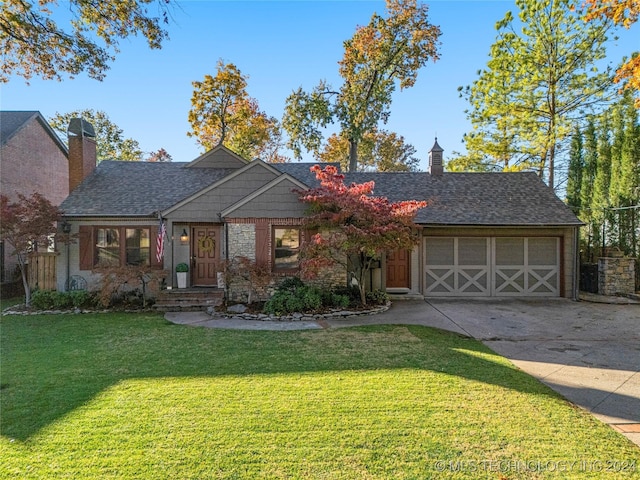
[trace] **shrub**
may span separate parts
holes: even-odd
[[[358,287],[352,286],[342,285],[344,286],[337,286],[333,288],[332,292],[337,295],[346,296],[349,300],[349,304],[356,305],[360,305],[361,302],[360,297],[360,293]]]
[[[175,268],[176,272],[188,272],[189,270],[189,266],[185,263],[178,263]]]
[[[289,277],[282,282],[272,297],[265,303],[263,311],[268,314],[275,315],[284,315],[298,312],[303,313],[316,312],[324,308],[345,308],[351,305],[357,306],[360,305],[359,292],[357,288],[348,290],[344,287],[334,290],[322,290],[317,287],[306,285],[297,277]],[[347,290],[348,294],[342,293]]]
[[[291,277],[286,277],[278,286],[277,291],[290,291],[295,292],[296,290],[305,286],[302,280],[298,277],[293,276]]]
[[[335,293],[333,293],[332,292],[330,305],[336,307],[342,308],[346,308],[350,306],[351,302],[349,296]]]
[[[96,301],[95,297],[92,293],[85,291],[72,291],[68,292],[46,291],[37,290],[33,294],[31,304],[36,308],[46,310],[56,309],[61,310],[75,308],[92,308],[96,306]]]
[[[374,290],[366,293],[366,299],[368,304],[375,305],[382,305],[386,304],[389,300],[389,296],[385,291],[379,290]]]

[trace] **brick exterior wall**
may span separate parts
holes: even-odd
[[[602,257],[598,259],[598,292],[602,295],[633,294],[635,290],[635,266],[633,258],[621,257]]]
[[[69,191],[73,191],[85,178],[95,170],[97,162],[96,143],[94,139],[83,136],[69,136]]]
[[[53,205],[59,205],[67,197],[69,192],[68,184],[69,172],[67,159],[64,153],[39,122],[34,120],[26,125],[11,138],[0,150],[0,166],[2,174],[0,178],[0,190],[12,200],[16,199],[16,191],[28,196],[35,192],[42,193]]]
[[[33,118],[17,132],[0,148],[0,192],[8,197],[12,201],[17,200],[17,192],[29,196],[35,192],[42,194],[54,205],[59,205],[69,194],[69,173],[67,157],[40,122]],[[4,271],[3,278],[7,281],[11,281],[18,262],[10,253],[11,248],[5,244],[3,261]]]

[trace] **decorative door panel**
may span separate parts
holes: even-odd
[[[220,255],[220,226],[194,226],[192,230],[192,285],[197,286],[217,286],[217,273],[219,265]]]

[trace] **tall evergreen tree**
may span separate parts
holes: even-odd
[[[561,144],[571,134],[573,122],[587,110],[600,103],[611,84],[609,72],[598,72],[595,64],[605,57],[606,32],[610,25],[608,20],[593,21],[585,25],[580,10],[572,8],[575,2],[568,0],[545,1],[533,0],[515,0],[519,10],[519,22],[509,11],[497,25],[498,37],[491,50],[491,60],[476,82],[469,88],[471,107],[469,116],[474,128],[474,134],[467,137],[467,149],[478,158],[500,154],[494,161],[502,163],[509,157],[517,158],[525,167],[535,167],[542,177],[546,172],[550,188],[556,187],[556,162]],[[503,148],[496,150],[500,143],[496,141],[502,134]]]
[[[596,131],[594,118],[590,116],[585,127],[583,136],[584,140],[583,148],[584,154],[584,161],[581,186],[580,199],[581,206],[580,217],[586,224],[585,231],[582,236],[586,241],[587,245],[587,260],[591,262],[595,253],[593,250],[594,241],[599,239],[599,229],[594,217],[591,209],[593,197],[594,185],[597,169],[598,150]]]
[[[569,157],[569,165],[568,178],[566,192],[566,197],[567,203],[576,214],[580,213],[581,203],[581,193],[583,172],[584,168],[583,149],[583,141],[581,129],[576,125],[572,136]]]
[[[593,199],[591,204],[592,216],[597,226],[597,231],[593,237],[597,240],[594,244],[601,249],[600,254],[607,242],[607,238],[611,232],[611,215],[610,211],[609,192],[611,176],[611,150],[612,150],[610,137],[611,125],[610,112],[605,112],[600,118],[597,133],[597,169],[594,184]]]

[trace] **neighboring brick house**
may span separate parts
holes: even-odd
[[[81,240],[70,251],[70,274],[82,276],[91,288],[99,279],[91,270],[102,262],[114,265],[143,264],[172,272],[167,279],[168,287],[176,287],[175,266],[179,263],[190,263],[189,286],[216,288],[218,273],[224,260],[244,256],[266,266],[273,274],[287,275],[297,272],[297,251],[305,235],[301,228],[305,209],[294,190],[316,186],[316,180],[309,170],[311,163],[267,164],[260,160],[247,161],[221,145],[188,163],[152,163],[104,161],[86,177],[62,204],[67,220]],[[375,181],[375,193],[393,200],[429,200],[429,206],[419,212],[416,219],[423,237],[419,245],[410,252],[389,252],[371,276],[371,285],[398,294],[411,294],[423,296],[542,296],[575,298],[577,294],[577,272],[576,249],[580,221],[534,173],[443,173],[442,150],[436,142],[430,153],[430,172],[398,173],[346,173],[346,182]],[[156,238],[160,215],[166,220],[168,239],[162,265],[155,260]],[[60,255],[58,272],[64,272],[65,255]],[[58,275],[58,287],[64,288],[65,277]],[[341,281],[347,281],[347,272],[342,272]]]
[[[54,205],[60,205],[69,193],[69,183],[68,152],[66,147],[39,111],[0,111],[0,192],[8,197],[11,201],[16,200],[18,193],[28,196],[35,192],[42,194]],[[17,263],[4,246],[2,246],[1,264],[2,279],[10,280]]]

